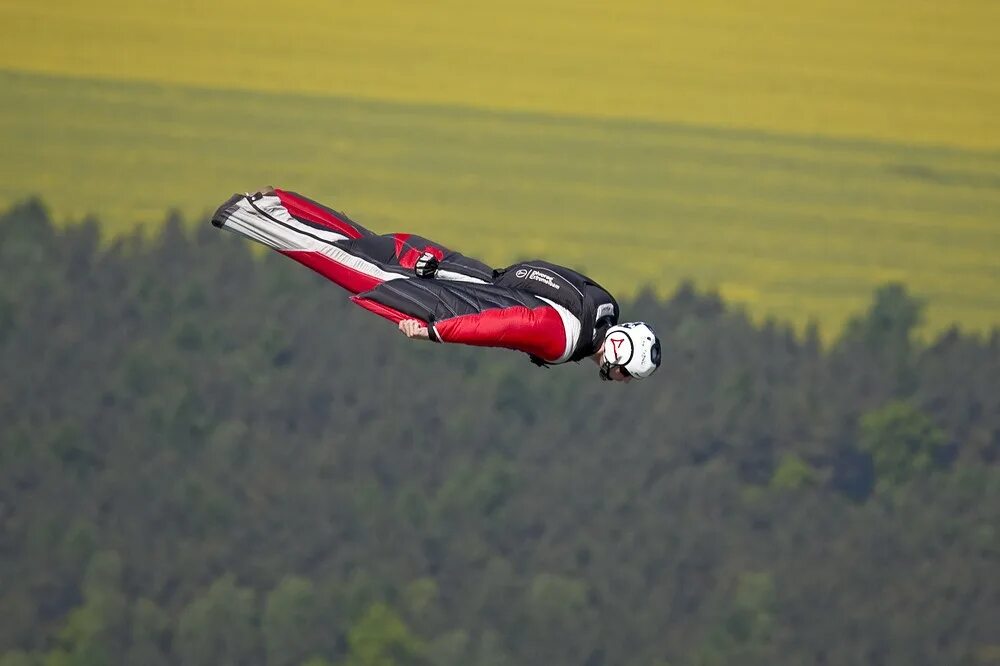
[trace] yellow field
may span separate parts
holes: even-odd
[[[981,331],[1000,323],[1000,26],[1000,2],[910,0],[641,2],[390,2],[383,0],[292,0],[282,3],[176,0],[104,0],[100,2],[0,0],[0,78],[5,102],[0,107],[0,207],[33,193],[44,197],[59,220],[93,213],[113,231],[158,223],[169,206],[196,220],[233,191],[274,182],[343,208],[374,229],[423,232],[497,265],[530,254],[578,265],[623,294],[649,283],[668,293],[684,277],[715,287],[759,316],[820,321],[828,335],[865,304],[874,285],[898,279],[929,299],[932,330],[956,321]]]
[[[0,42],[0,69],[269,91],[292,91],[394,101],[443,104],[595,117],[619,117],[830,136],[852,136],[992,149],[1000,148],[1000,4],[994,0],[821,0],[813,3],[794,0],[671,2],[644,0],[638,2],[509,0],[502,3],[359,0],[291,0],[279,3],[229,0],[104,0],[95,3],[72,0],[0,0],[4,37]]]
[[[593,120],[344,99],[89,81],[0,72],[0,85],[19,105],[0,107],[0,136],[6,152],[0,162],[0,204],[34,193],[42,195],[60,219],[94,213],[113,231],[160,223],[168,207],[204,224],[211,209],[232,193],[272,182],[341,208],[374,230],[419,232],[500,266],[532,254],[581,267],[624,296],[647,283],[667,294],[685,277],[718,289],[759,316],[772,315],[801,324],[816,318],[829,334],[865,306],[876,284],[899,279],[930,300],[930,323],[934,330],[956,321],[981,330],[1000,323],[1000,153],[923,147],[616,120]]]

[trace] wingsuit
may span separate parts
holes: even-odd
[[[214,212],[212,224],[264,244],[310,268],[347,290],[356,304],[395,323],[414,318],[426,323],[431,341],[506,348],[526,352],[539,366],[583,359],[599,351],[607,330],[618,322],[620,308],[610,293],[588,277],[568,268],[541,260],[523,261],[499,270],[426,238],[411,233],[376,234],[337,211],[289,190],[269,189],[262,192],[234,195]],[[432,255],[438,266],[431,279],[417,275],[416,264]]]

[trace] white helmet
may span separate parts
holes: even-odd
[[[608,328],[603,344],[604,355],[601,365],[601,377],[608,380],[612,367],[620,367],[625,374],[634,378],[647,378],[660,366],[660,343],[652,329],[645,322],[628,322]]]

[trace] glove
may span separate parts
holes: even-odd
[[[418,277],[425,278],[432,278],[435,274],[439,266],[439,261],[431,252],[426,252],[419,257],[414,266],[415,273]]]

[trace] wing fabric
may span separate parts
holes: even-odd
[[[268,246],[310,268],[354,294],[372,289],[383,282],[403,278],[414,278],[413,267],[420,255],[429,251],[440,260],[439,278],[475,282],[482,282],[492,279],[492,269],[483,263],[455,252],[422,237],[403,233],[378,235],[356,223],[347,216],[294,193],[276,189],[273,194],[234,195],[216,211],[212,219],[213,225],[239,234]]]
[[[342,212],[336,211],[294,192],[276,189],[275,193],[281,203],[293,217],[303,224],[317,224],[344,235],[349,240],[341,242],[341,246],[384,267],[393,267],[405,277],[413,277],[412,270],[418,258],[427,251],[433,254],[440,262],[438,279],[490,282],[493,278],[493,269],[484,263],[451,250],[431,240],[415,234],[401,233],[378,235],[352,220]]]
[[[355,303],[394,322],[409,318],[419,319],[428,324],[431,338],[438,342],[457,343],[477,346],[500,347],[524,352],[550,363],[561,363],[568,359],[573,350],[580,324],[565,308],[522,291],[497,286],[459,282],[407,280],[383,283],[371,291],[351,297]]]
[[[509,285],[493,285],[494,271],[488,265],[450,250],[421,236],[403,233],[379,235],[354,222],[347,216],[288,190],[271,191],[234,195],[214,213],[212,225],[260,242],[310,268],[352,293],[353,302],[393,322],[412,317],[429,324],[429,333],[434,341],[506,348],[525,352],[550,364],[569,361],[581,336],[581,320],[554,298]],[[439,267],[433,279],[417,278],[412,268],[424,252],[429,252],[439,260]]]
[[[275,195],[290,214],[304,224],[315,224],[341,234],[347,238],[359,238],[376,235],[374,233],[349,218],[346,214],[336,211],[297,193],[279,189],[275,189]]]
[[[285,193],[280,196],[276,194],[234,195],[216,211],[212,219],[213,225],[239,234],[268,246],[314,270],[352,293],[369,290],[385,280],[401,277],[376,263],[348,251],[342,245],[363,238],[377,238],[370,231],[354,223],[345,215],[339,215],[306,199]],[[298,211],[300,215],[293,215],[292,210]]]

